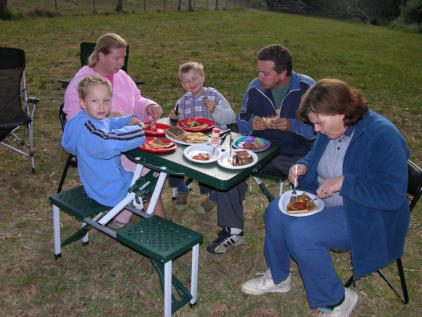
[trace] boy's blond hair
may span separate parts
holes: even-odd
[[[187,73],[192,70],[194,70],[201,74],[202,75],[204,74],[203,69],[204,68],[203,64],[196,62],[190,61],[192,62],[187,62],[179,66],[178,74],[179,78],[182,73]]]
[[[92,75],[84,78],[79,82],[78,87],[78,92],[79,98],[80,98],[84,100],[86,96],[88,89],[94,86],[101,85],[105,86],[107,87],[109,91],[110,97],[112,96],[112,86],[109,80],[105,78],[98,75]]]

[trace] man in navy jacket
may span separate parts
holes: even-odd
[[[315,136],[312,126],[303,123],[296,118],[296,113],[303,95],[310,86],[314,84],[314,80],[306,75],[298,74],[292,71],[292,55],[288,49],[279,44],[275,44],[264,47],[257,53],[258,75],[249,85],[244,95],[242,108],[236,119],[240,133],[269,139],[272,143],[281,145],[280,153],[276,158],[264,167],[261,171],[270,174],[287,177],[289,167],[308,152]],[[226,192],[219,192],[217,203],[218,225],[223,228],[215,241],[206,248],[211,253],[220,254],[226,252],[229,247],[243,244],[244,240],[243,225],[244,227],[243,207],[242,202],[248,186],[243,182]]]

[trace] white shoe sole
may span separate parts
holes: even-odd
[[[269,293],[285,293],[290,291],[291,287],[285,288],[280,288],[263,291],[258,290],[254,290],[248,289],[242,286],[241,291],[242,289],[242,292],[249,295],[253,295],[258,296],[263,295]]]

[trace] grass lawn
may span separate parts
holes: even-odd
[[[250,80],[256,76],[256,51],[269,43],[282,43],[291,49],[294,57],[294,70],[317,79],[328,77],[340,78],[363,91],[373,109],[390,119],[405,137],[411,150],[411,159],[422,166],[422,75],[422,39],[420,34],[403,33],[360,23],[249,10],[181,12],[152,12],[115,15],[69,16],[8,21],[0,21],[0,46],[25,48],[27,59],[26,75],[30,94],[41,98],[35,120],[35,146],[36,174],[31,174],[28,160],[0,146],[0,200],[0,316],[160,316],[162,312],[162,296],[155,270],[147,259],[96,231],[90,231],[90,244],[86,248],[77,243],[64,247],[61,260],[54,260],[51,208],[47,200],[56,190],[67,155],[60,147],[61,131],[57,109],[63,101],[64,90],[56,80],[72,76],[79,68],[79,44],[83,41],[93,41],[104,32],[115,32],[123,36],[130,45],[128,73],[135,78],[146,81],[142,88],[142,94],[162,104],[166,116],[183,92],[177,80],[177,68],[183,61],[194,60],[204,63],[208,85],[217,88],[229,101],[238,113],[243,94]],[[263,244],[264,237],[263,214],[267,201],[253,182],[248,181],[251,189],[244,202],[246,245],[219,256],[207,254],[206,247],[216,236],[216,211],[207,216],[195,214],[194,208],[202,198],[196,183],[186,212],[175,212],[168,188],[162,194],[170,219],[204,234],[204,243],[200,248],[198,304],[195,308],[184,307],[174,316],[316,316],[309,308],[297,266],[292,262],[292,292],[285,294],[256,297],[246,296],[240,292],[240,284],[264,269]],[[359,280],[356,289],[360,299],[352,316],[416,316],[422,314],[422,250],[420,242],[422,237],[422,202],[412,215],[403,259],[411,303],[403,306],[378,276],[372,275]],[[349,254],[333,253],[333,262],[344,282],[350,275]],[[174,271],[181,281],[189,281],[190,253],[175,262]],[[79,225],[74,219],[62,214],[63,236],[74,231]],[[66,189],[79,184],[77,173],[73,168],[66,181]],[[395,277],[394,266],[386,268],[387,275]],[[277,191],[277,184],[268,182],[273,191]]]

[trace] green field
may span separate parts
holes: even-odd
[[[362,90],[373,109],[390,119],[405,137],[411,150],[411,159],[422,166],[422,75],[422,39],[420,34],[403,33],[359,23],[244,9],[240,10],[181,12],[155,12],[75,16],[0,21],[0,46],[23,48],[26,52],[27,60],[26,74],[29,92],[41,99],[35,118],[35,146],[36,174],[31,174],[28,160],[0,146],[1,215],[0,228],[0,316],[160,316],[162,312],[162,297],[157,276],[149,261],[98,232],[90,231],[90,245],[83,248],[78,242],[63,248],[63,258],[54,261],[51,208],[47,200],[56,190],[67,155],[60,147],[61,131],[57,109],[63,101],[64,90],[57,80],[71,76],[80,68],[79,45],[81,41],[93,41],[104,32],[115,32],[123,36],[130,45],[128,74],[147,83],[141,87],[143,95],[160,103],[166,116],[183,93],[177,78],[178,65],[189,60],[201,61],[205,66],[206,85],[217,88],[229,101],[237,113],[240,108],[243,94],[250,80],[256,76],[256,51],[269,43],[282,43],[291,49],[294,57],[294,70],[317,79],[328,77],[339,78]],[[205,241],[200,250],[198,304],[195,308],[184,307],[174,316],[314,316],[307,303],[303,285],[296,265],[292,264],[292,291],[286,294],[257,297],[244,296],[240,291],[240,284],[264,269],[263,246],[264,233],[263,214],[267,201],[253,182],[247,181],[251,188],[245,203],[245,222],[246,245],[221,256],[209,255],[205,247],[217,236],[216,213],[204,216],[195,214],[194,207],[203,198],[195,184],[189,209],[182,213],[174,211],[168,188],[162,196],[170,219],[204,234]],[[422,288],[421,203],[412,216],[403,260],[410,294],[410,303],[403,306],[377,276],[367,276],[357,283],[359,302],[352,316],[421,316]],[[350,276],[349,255],[333,254],[334,263],[344,281]],[[175,262],[175,273],[183,282],[189,279],[190,254]],[[63,236],[78,228],[79,224],[70,217],[62,216]],[[76,171],[72,169],[64,187],[69,188],[79,183]],[[392,265],[386,270],[389,276],[394,274]],[[274,191],[278,184],[269,183]]]

